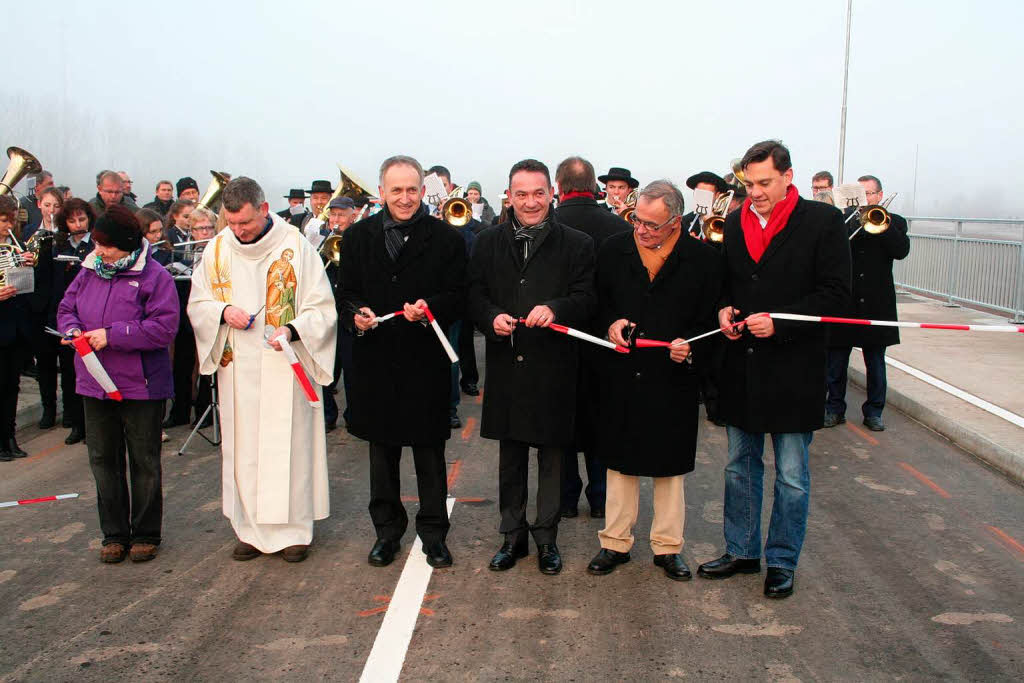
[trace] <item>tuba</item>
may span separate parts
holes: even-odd
[[[616,212],[618,216],[631,224],[635,213],[635,209],[638,197],[638,192],[635,188],[627,196],[621,209]]]
[[[212,205],[218,200],[229,180],[223,173],[210,170],[212,177],[210,184],[196,206],[211,210]]]
[[[339,163],[338,167],[340,175],[338,186],[320,213],[316,218],[323,223],[327,222],[329,215],[329,207],[330,201],[343,196],[348,197],[356,201],[364,198],[368,199],[376,196],[361,179],[349,170],[344,167]]]
[[[0,195],[8,194],[13,192],[13,187],[26,175],[30,173],[39,173],[42,169],[42,165],[35,156],[23,149],[13,146],[6,149],[10,160],[2,179],[0,179]]]
[[[464,190],[460,187],[455,187],[440,209],[441,218],[449,225],[456,228],[464,227],[472,218],[472,207],[468,201],[464,198]]]

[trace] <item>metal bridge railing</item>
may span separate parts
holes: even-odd
[[[1024,221],[1017,219],[986,219],[907,216],[911,245],[910,254],[905,260],[894,262],[894,278],[898,286],[945,299],[948,306],[963,304],[985,307],[1010,314],[1014,323],[1024,323]],[[1016,226],[1021,227],[1021,238],[1016,240],[990,239],[964,236],[964,224],[978,224]],[[924,223],[953,224],[953,235],[916,233],[915,222],[919,226]]]

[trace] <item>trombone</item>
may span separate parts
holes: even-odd
[[[869,205],[857,208],[846,220],[847,223],[856,215],[859,221],[859,227],[849,236],[850,241],[862,230],[869,234],[876,235],[884,233],[891,226],[891,214],[886,208],[899,193],[895,193],[879,205]]]
[[[725,218],[735,192],[731,190],[727,193],[720,194],[715,200],[713,204],[711,214],[704,223],[702,228],[705,240],[714,243],[721,243],[724,239],[724,228]]]
[[[339,234],[332,234],[325,238],[318,251],[318,253],[324,261],[325,269],[333,264],[336,268],[340,265],[341,251],[341,243],[343,235]]]

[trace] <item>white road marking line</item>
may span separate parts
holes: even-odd
[[[1024,417],[1011,412],[943,381],[897,360],[885,357],[886,363],[910,375],[963,400],[977,407],[1001,418],[1019,427],[1024,428]]]
[[[423,601],[433,570],[426,562],[426,557],[422,551],[422,543],[417,535],[409,554],[360,678],[361,683],[381,683],[398,681],[400,676]],[[447,509],[450,518],[456,498],[450,496],[447,500]]]

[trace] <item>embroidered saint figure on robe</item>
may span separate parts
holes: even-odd
[[[294,256],[294,251],[288,247],[282,251],[280,258],[275,261],[268,270],[267,279],[266,324],[278,327],[285,325],[295,319],[295,294],[297,283],[294,269],[290,262]]]

